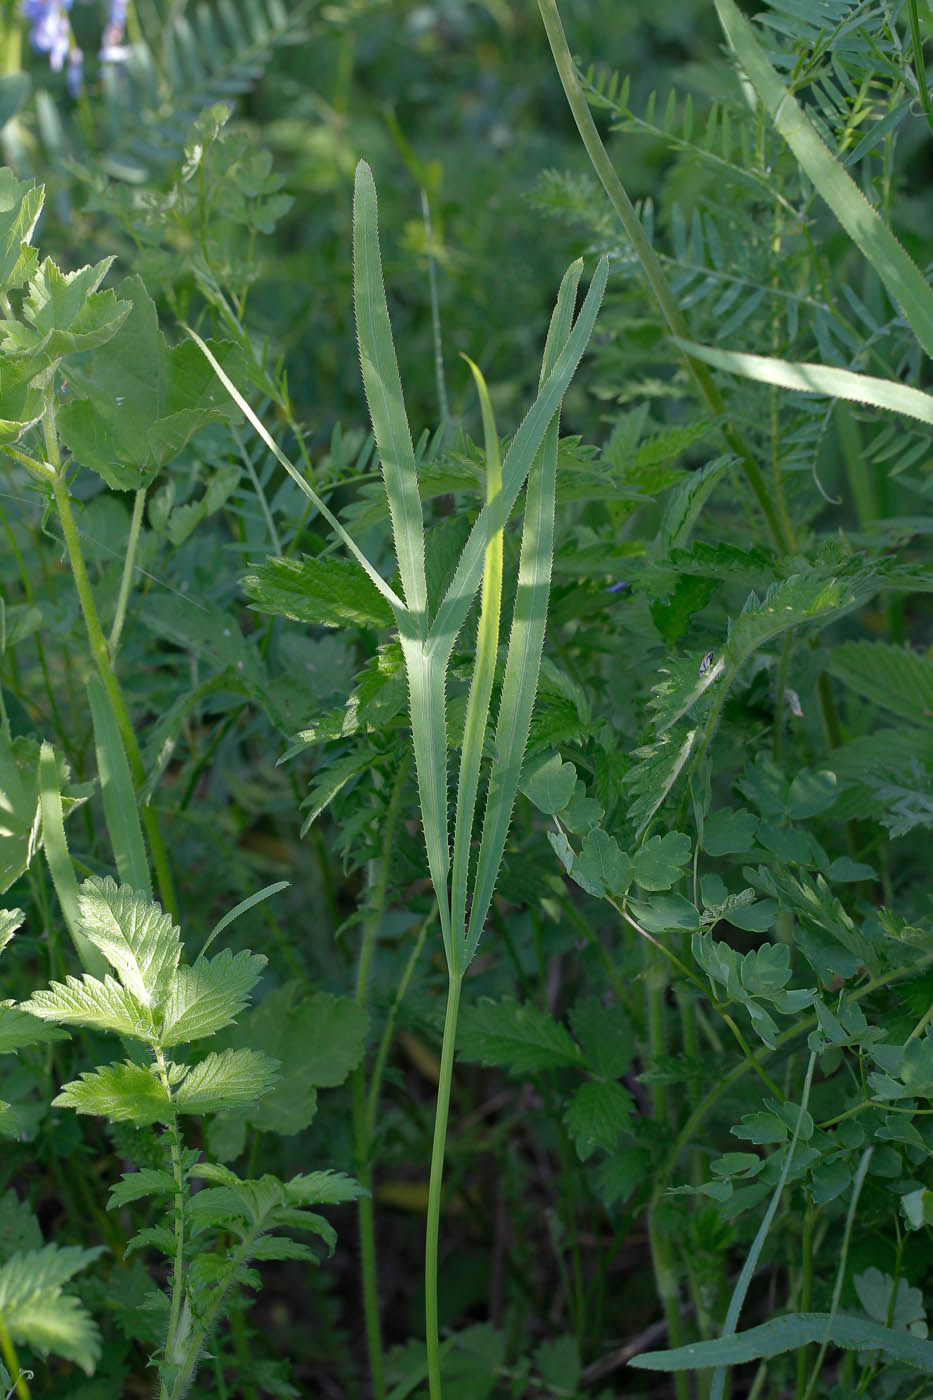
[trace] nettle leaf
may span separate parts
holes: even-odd
[[[476,1005],[466,1007],[461,1014],[457,1043],[458,1052],[465,1059],[502,1067],[517,1073],[581,1064],[581,1052],[564,1026],[530,1003],[519,1003],[509,999],[498,1001],[483,997]]]
[[[628,1070],[635,1052],[635,1032],[628,1014],[621,1006],[605,1007],[595,997],[577,1001],[569,1015],[573,1033],[579,1042],[590,1067],[595,1073],[606,1079],[617,1079]]]
[[[0,324],[0,335],[7,353],[37,355],[52,359],[72,352],[89,350],[102,345],[113,337],[131,310],[129,302],[118,300],[114,292],[97,290],[115,259],[111,256],[92,266],[86,266],[71,273],[64,273],[49,257],[44,260],[30,281],[28,294],[23,303],[23,321],[5,321]]]
[[[92,1029],[109,1031],[151,1043],[155,1039],[156,1029],[151,1007],[147,1007],[109,975],[102,981],[89,975],[78,978],[69,975],[64,984],[53,982],[47,990],[36,991],[27,1002],[22,1003],[22,1009],[41,1020],[67,1025],[82,1025]]]
[[[602,1147],[608,1151],[616,1147],[620,1135],[629,1125],[634,1105],[631,1095],[616,1081],[590,1080],[580,1086],[572,1095],[564,1112],[563,1119],[581,1161],[587,1160],[597,1148]]]
[[[270,1091],[278,1078],[279,1062],[258,1051],[241,1049],[212,1053],[191,1069],[175,1091],[174,1103],[179,1113],[204,1114],[245,1108]]]
[[[0,1309],[5,1327],[13,1340],[36,1351],[44,1357],[52,1353],[75,1362],[89,1375],[93,1373],[101,1352],[99,1332],[89,1313],[71,1294],[61,1291],[64,1284],[104,1252],[102,1246],[86,1249],[75,1246],[60,1247],[50,1244],[24,1254],[15,1254],[0,1267]]]
[[[108,876],[103,881],[93,877],[84,882],[79,891],[79,916],[82,929],[91,942],[102,952],[117,972],[122,983],[143,1006],[162,1007],[175,975],[181,952],[180,931],[158,904],[150,901],[144,893],[117,884]]]
[[[58,431],[79,462],[98,473],[113,490],[133,490],[149,485],[163,465],[175,458],[195,432],[213,421],[237,421],[240,412],[216,382],[211,366],[192,341],[170,349],[159,329],[155,306],[139,275],[122,281],[117,291],[128,313],[119,333],[92,354],[68,364],[68,377],[76,397],[62,406],[57,419]],[[212,352],[227,372],[240,381],[244,378],[242,356],[236,345],[209,343]]]
[[[55,1107],[72,1107],[79,1113],[105,1116],[114,1122],[132,1122],[138,1126],[146,1126],[156,1122],[166,1124],[172,1121],[174,1111],[164,1086],[150,1069],[128,1062],[117,1062],[82,1074],[80,1078],[67,1083],[52,1103]]]
[[[519,788],[539,810],[549,815],[561,812],[568,805],[577,787],[577,774],[573,764],[563,762],[557,753],[539,756],[525,764]]]
[[[631,857],[621,851],[615,839],[600,828],[593,828],[584,838],[580,853],[572,855],[571,876],[586,892],[598,897],[624,894],[634,878],[634,867]]]
[[[166,1000],[159,1040],[165,1048],[210,1036],[231,1023],[247,1003],[250,993],[261,975],[268,959],[245,950],[235,954],[225,949],[213,958],[199,958],[193,966],[182,966],[178,968]]]
[[[646,890],[657,891],[670,889],[683,875],[683,867],[690,861],[691,843],[689,836],[675,831],[662,836],[651,837],[633,855],[634,880]]]
[[[351,625],[384,629],[393,623],[392,610],[369,578],[355,562],[326,556],[321,558],[303,556],[300,560],[285,558],[270,558],[241,580],[242,586],[254,609],[261,612],[285,616],[295,621],[337,627]]]

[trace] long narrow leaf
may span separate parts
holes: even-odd
[[[145,892],[152,899],[150,874],[134,786],[126,754],[113,711],[102,683],[97,675],[90,674],[87,683],[105,818],[120,882]]]
[[[498,514],[497,528],[486,547],[475,660],[469,693],[463,739],[456,814],[451,902],[455,947],[459,949],[465,933],[466,896],[472,832],[498,648],[501,607],[503,560],[502,472],[494,415],[486,383],[478,367],[467,359],[479,393],[484,433],[487,466],[486,499],[491,510]]]
[[[39,797],[43,844],[53,883],[65,922],[81,962],[86,971],[99,978],[105,976],[109,970],[109,963],[88,938],[80,925],[77,883],[67,844],[56,760],[52,746],[45,742],[41,745],[38,767]]]
[[[405,599],[410,612],[426,626],[427,599],[422,508],[418,487],[414,452],[404,401],[386,300],[378,238],[377,199],[372,173],[367,163],[361,160],[356,168],[353,212],[353,288],[358,342],[364,386],[380,460],[392,524],[395,549]]]
[[[590,337],[608,277],[608,259],[603,257],[599,263],[572,331],[563,343],[550,372],[546,377],[531,408],[516,433],[503,464],[502,510],[506,520],[520,492],[548,426],[560,404]],[[465,545],[458,565],[429,633],[428,651],[439,650],[448,656],[469,609],[481,577],[486,547],[494,532],[496,513],[488,506],[484,506]]]
[[[185,331],[197,345],[212,367],[220,382],[251,424],[261,439],[307,498],[329,524],[348,551],[357,561],[392,608],[401,632],[411,630],[405,605],[363,553],[338,519],[282,451],[200,336],[183,322]]]
[[[868,1320],[850,1316],[825,1313],[796,1313],[783,1316],[730,1336],[696,1343],[668,1351],[647,1352],[630,1359],[629,1366],[655,1371],[681,1371],[714,1366],[731,1366],[778,1355],[812,1343],[827,1340],[831,1345],[848,1350],[883,1352],[894,1360],[933,1375],[933,1342],[919,1338],[904,1330],[896,1330]]]
[[[785,388],[845,399],[913,417],[928,424],[933,424],[933,395],[901,383],[821,364],[795,362],[743,352],[716,349],[691,342],[677,342],[692,355],[715,367],[761,382]]]
[[[734,0],[715,0],[722,27],[741,65],[781,137],[787,142],[808,178],[877,273],[893,299],[907,319],[927,354],[933,356],[933,289],[888,226],[869,203],[845,169],[824,144],[816,130],[768,60],[749,21],[741,14]]]
[[[491,901],[506,841],[519,780],[536,691],[544,639],[552,565],[559,411],[552,418],[536,461],[529,475],[517,586],[495,738],[495,757],[492,765],[463,964],[467,966],[474,955]],[[577,262],[565,273],[551,322],[542,361],[541,382],[548,380],[568,333],[582,268]]]
[[[427,657],[422,639],[404,636],[400,637],[409,683],[412,736],[420,805],[429,869],[438,905],[443,939],[449,967],[453,970],[455,954],[452,942],[450,904],[448,887],[449,865],[446,707],[445,703],[446,657]]]

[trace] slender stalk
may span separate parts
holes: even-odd
[[[438,1251],[441,1195],[447,1126],[462,978],[462,973],[450,972],[437,1095],[428,1198],[425,1261],[425,1304],[427,1357],[430,1400],[443,1400],[440,1369],[440,1350],[438,1320]]]
[[[14,1345],[1,1312],[0,1315],[0,1351],[14,1385],[15,1393],[19,1400],[31,1400],[31,1394],[24,1375],[20,1368]]]
[[[689,328],[650,241],[603,145],[578,78],[555,0],[538,0],[539,8],[560,79],[575,122],[590,160],[614,208],[638,258],[647,282],[672,336],[679,340],[690,340]],[[735,426],[726,419],[720,428],[726,443],[739,459],[746,479],[759,505],[774,543],[780,553],[790,552],[793,543],[770,496],[767,484],[750,447]],[[698,391],[711,413],[718,418],[725,416],[725,402],[706,365],[684,354],[685,363]]]
[[[171,1169],[176,1186],[174,1201],[175,1215],[175,1251],[172,1275],[172,1290],[165,1348],[165,1358],[174,1364],[178,1341],[178,1333],[184,1297],[184,1255],[185,1233],[184,1198],[185,1187],[182,1160],[181,1140],[176,1117],[173,1117],[166,1130],[169,1146]],[[157,1071],[167,1096],[171,1099],[171,1089],[165,1057],[160,1047],[154,1047]],[[163,1381],[161,1400],[168,1400],[169,1392]]]
[[[110,658],[116,657],[125,617],[140,536],[142,519],[146,496],[146,488],[142,487],[136,491],[116,607],[108,645]]]
[[[110,701],[127,755],[136,789],[142,786],[145,775],[137,740],[123,694],[112,665],[110,654],[102,629],[86,568],[68,491],[60,465],[53,410],[50,404],[43,419],[46,447],[55,475],[51,485],[93,659]],[[147,804],[142,804],[140,813],[149,843],[161,900],[165,910],[177,919],[178,913],[169,866],[155,811]]]

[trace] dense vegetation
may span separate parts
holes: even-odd
[[[492,1400],[496,1397],[671,1397],[675,1400],[921,1400],[933,1386],[924,1297],[933,1287],[933,936],[927,863],[933,818],[933,614],[930,610],[933,98],[923,56],[933,29],[929,0],[662,0],[565,5],[566,37],[554,2],[179,0],[4,0],[0,7],[0,876],[0,1396]]]

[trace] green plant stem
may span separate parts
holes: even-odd
[[[352,1079],[352,1094],[356,1168],[358,1177],[367,1194],[359,1198],[358,1206],[363,1306],[372,1387],[375,1400],[384,1400],[386,1393],[383,1346],[380,1327],[378,1277],[377,1273],[371,1153],[374,1113],[368,1111],[364,1067],[361,1063],[354,1072]],[[410,767],[410,759],[406,758],[400,765],[392,791],[385,823],[381,855],[370,895],[370,906],[365,920],[356,983],[356,1002],[361,1007],[365,1007],[376,940],[385,905],[392,853],[403,791]],[[370,862],[371,875],[375,863]]]
[[[0,1351],[12,1380],[18,1400],[31,1400],[30,1391],[19,1365],[14,1345],[1,1312],[0,1315]]]
[[[142,487],[136,491],[116,607],[108,645],[109,654],[112,659],[116,656],[124,622],[141,531],[141,526],[146,497],[146,488]]]
[[[111,659],[93,597],[67,487],[58,462],[58,450],[54,424],[50,409],[43,420],[47,450],[57,470],[52,489],[93,659],[109,698],[126,751],[136,790],[144,783],[145,774],[134,729]],[[141,816],[148,840],[163,908],[177,921],[178,913],[167,856],[154,809],[147,804],[141,804]]]
[[[797,1310],[801,1312],[809,1312],[812,1307],[813,1269],[813,1231],[815,1215],[815,1208],[808,1202],[804,1213],[801,1246],[802,1275]],[[796,1379],[795,1400],[800,1400],[805,1392],[808,1369],[809,1351],[805,1346],[798,1349],[796,1361]]]
[[[592,165],[606,192],[641,265],[643,273],[672,336],[679,340],[690,340],[689,328],[656,254],[603,145],[578,78],[555,0],[538,0],[538,5],[561,82],[575,122]],[[774,543],[780,554],[791,552],[794,544],[770,496],[767,484],[750,447],[735,426],[726,419],[721,430],[726,443],[739,459],[746,479],[759,505]],[[685,363],[697,389],[711,413],[718,418],[724,417],[726,410],[722,396],[707,366],[685,354]]]
[[[173,1117],[166,1130],[168,1140],[171,1169],[176,1186],[174,1201],[175,1217],[174,1233],[175,1237],[175,1251],[172,1275],[172,1288],[169,1318],[166,1335],[165,1354],[167,1360],[174,1365],[177,1346],[177,1337],[184,1296],[184,1261],[185,1227],[184,1200],[185,1186],[182,1162],[181,1140],[177,1118]],[[164,1090],[168,1098],[172,1098],[167,1065],[162,1047],[154,1046],[154,1052],[157,1071]],[[161,1388],[161,1400],[169,1400],[169,1393],[164,1381]],[[172,1395],[178,1390],[175,1385]]]
[[[430,1400],[443,1400],[440,1370],[440,1351],[438,1317],[438,1253],[441,1195],[448,1116],[462,978],[462,972],[450,972],[437,1093],[428,1200],[425,1261],[425,1306],[427,1357]]]

